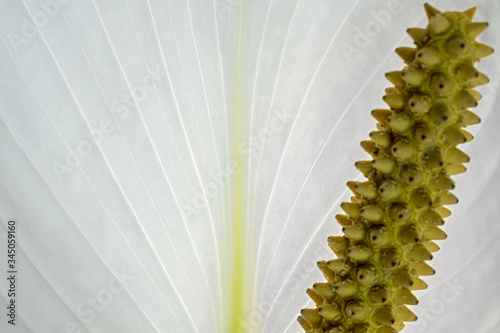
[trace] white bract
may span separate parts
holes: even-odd
[[[8,281],[0,278],[0,332],[231,332],[302,332],[296,320],[300,309],[310,305],[306,289],[322,278],[315,261],[333,259],[325,238],[341,233],[333,218],[349,195],[345,182],[360,176],[353,163],[367,157],[359,145],[376,126],[369,111],[385,106],[381,98],[389,84],[383,73],[404,68],[394,49],[413,44],[405,29],[426,24],[423,1],[239,0],[21,0],[0,2],[0,274],[7,274],[7,221],[17,221],[17,314],[15,327],[7,323]],[[498,275],[500,199],[499,63],[494,54],[477,65],[491,79],[490,84],[478,89],[484,97],[476,111],[483,123],[471,129],[476,139],[463,149],[471,158],[466,174],[456,177],[456,196],[461,198],[444,228],[449,237],[432,262],[438,274],[428,279],[429,289],[419,294],[418,322],[408,325],[404,332],[498,332]],[[500,50],[500,3],[490,0],[474,2],[478,6],[477,21],[490,21],[490,27],[478,40]],[[431,4],[443,10],[466,10],[472,2],[441,0]],[[242,297],[234,298],[234,281],[241,281]]]

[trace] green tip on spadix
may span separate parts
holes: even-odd
[[[474,17],[477,10],[477,7],[472,7],[462,12],[464,14],[465,14],[468,19],[472,21],[472,20]]]
[[[443,13],[428,3],[425,3],[424,6],[425,11],[428,19],[430,20],[434,15],[438,14],[442,14]]]

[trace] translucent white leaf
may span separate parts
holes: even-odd
[[[16,327],[7,324],[8,280],[0,279],[1,332],[302,332],[295,318],[309,301],[305,290],[323,278],[315,261],[333,258],[325,238],[341,232],[334,219],[341,201],[348,199],[345,182],[360,177],[352,163],[367,157],[358,145],[376,125],[369,112],[383,105],[381,96],[388,85],[383,73],[404,67],[393,49],[413,44],[406,34],[407,27],[427,25],[422,1],[200,0],[165,1],[153,0],[31,0],[0,1],[0,259],[0,271],[7,273],[7,221],[17,221]],[[470,130],[476,139],[463,149],[472,157],[466,173],[456,177],[459,202],[445,226],[448,237],[432,262],[438,274],[428,279],[429,289],[419,293],[418,322],[408,325],[404,332],[496,332],[500,291],[497,279],[498,235],[500,151],[498,100],[500,66],[495,55],[480,62],[478,66],[492,81],[479,89],[483,97],[477,110],[483,122]],[[476,20],[491,23],[478,40],[500,50],[500,7],[497,1],[477,0]],[[432,4],[443,10],[466,10],[472,2],[440,0]]]

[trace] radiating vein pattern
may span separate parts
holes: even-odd
[[[18,223],[20,273],[16,330],[23,332],[153,332],[301,332],[296,319],[297,309],[310,306],[304,290],[322,277],[311,262],[331,257],[323,235],[340,233],[340,226],[331,223],[339,210],[338,203],[349,200],[344,180],[363,177],[350,165],[365,154],[357,144],[374,125],[365,112],[381,102],[376,87],[383,87],[383,73],[397,66],[399,60],[390,50],[401,43],[408,20],[419,26],[423,1],[237,0],[0,0],[0,276],[4,268],[7,222],[14,218]],[[477,88],[483,94],[480,130],[486,134],[477,135],[477,149],[466,151],[471,157],[468,174],[478,180],[463,190],[457,181],[457,196],[465,199],[449,225],[467,222],[476,206],[489,220],[500,213],[493,200],[499,189],[492,180],[500,168],[500,134],[493,125],[500,117],[493,107],[498,104],[499,70],[492,61],[478,63],[481,72],[492,73],[489,88]],[[484,246],[461,253],[460,266],[441,262],[452,275],[473,285],[471,270],[493,271],[486,261],[477,261],[474,257],[500,248],[488,237]],[[497,48],[500,41],[500,4],[487,0],[478,0],[478,17],[496,26],[480,36],[482,41]],[[469,308],[487,327],[495,327],[491,312],[474,307]],[[8,306],[7,279],[0,279],[0,308]],[[450,313],[438,323],[445,330],[462,322]],[[466,5],[468,0],[437,0],[445,9]],[[493,292],[480,291],[481,303],[493,302]],[[477,300],[465,292],[459,295],[473,305]],[[10,332],[1,312],[0,331]],[[438,294],[431,289],[422,300]],[[476,225],[485,234],[486,223]],[[459,256],[450,250],[448,257]]]

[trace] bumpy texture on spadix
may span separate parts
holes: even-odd
[[[415,40],[416,48],[402,47],[395,50],[407,65],[402,71],[389,72],[385,75],[394,86],[386,89],[386,94],[383,98],[390,108],[373,110],[372,115],[378,121],[377,130],[370,133],[371,139],[360,144],[373,157],[372,161],[360,161],[354,164],[366,177],[367,181],[346,183],[354,194],[350,201],[340,204],[346,215],[336,215],[345,235],[329,237],[328,242],[338,259],[319,262],[318,265],[328,282],[314,284],[307,292],[318,308],[303,309],[298,320],[306,332],[351,333],[390,333],[402,330],[406,321],[415,321],[418,317],[406,307],[419,303],[411,291],[427,288],[426,283],[418,277],[435,274],[434,270],[426,263],[439,248],[434,241],[443,239],[447,236],[440,228],[450,211],[442,206],[457,203],[458,199],[450,192],[455,186],[450,176],[466,171],[463,164],[470,158],[455,146],[472,140],[472,136],[463,127],[479,123],[479,117],[467,109],[476,106],[481,95],[472,88],[488,83],[488,78],[474,67],[475,62],[493,52],[491,48],[474,40],[489,25],[485,22],[471,22],[475,8],[460,12],[441,12],[426,3],[425,8],[429,21],[427,29],[411,28],[407,32]]]

